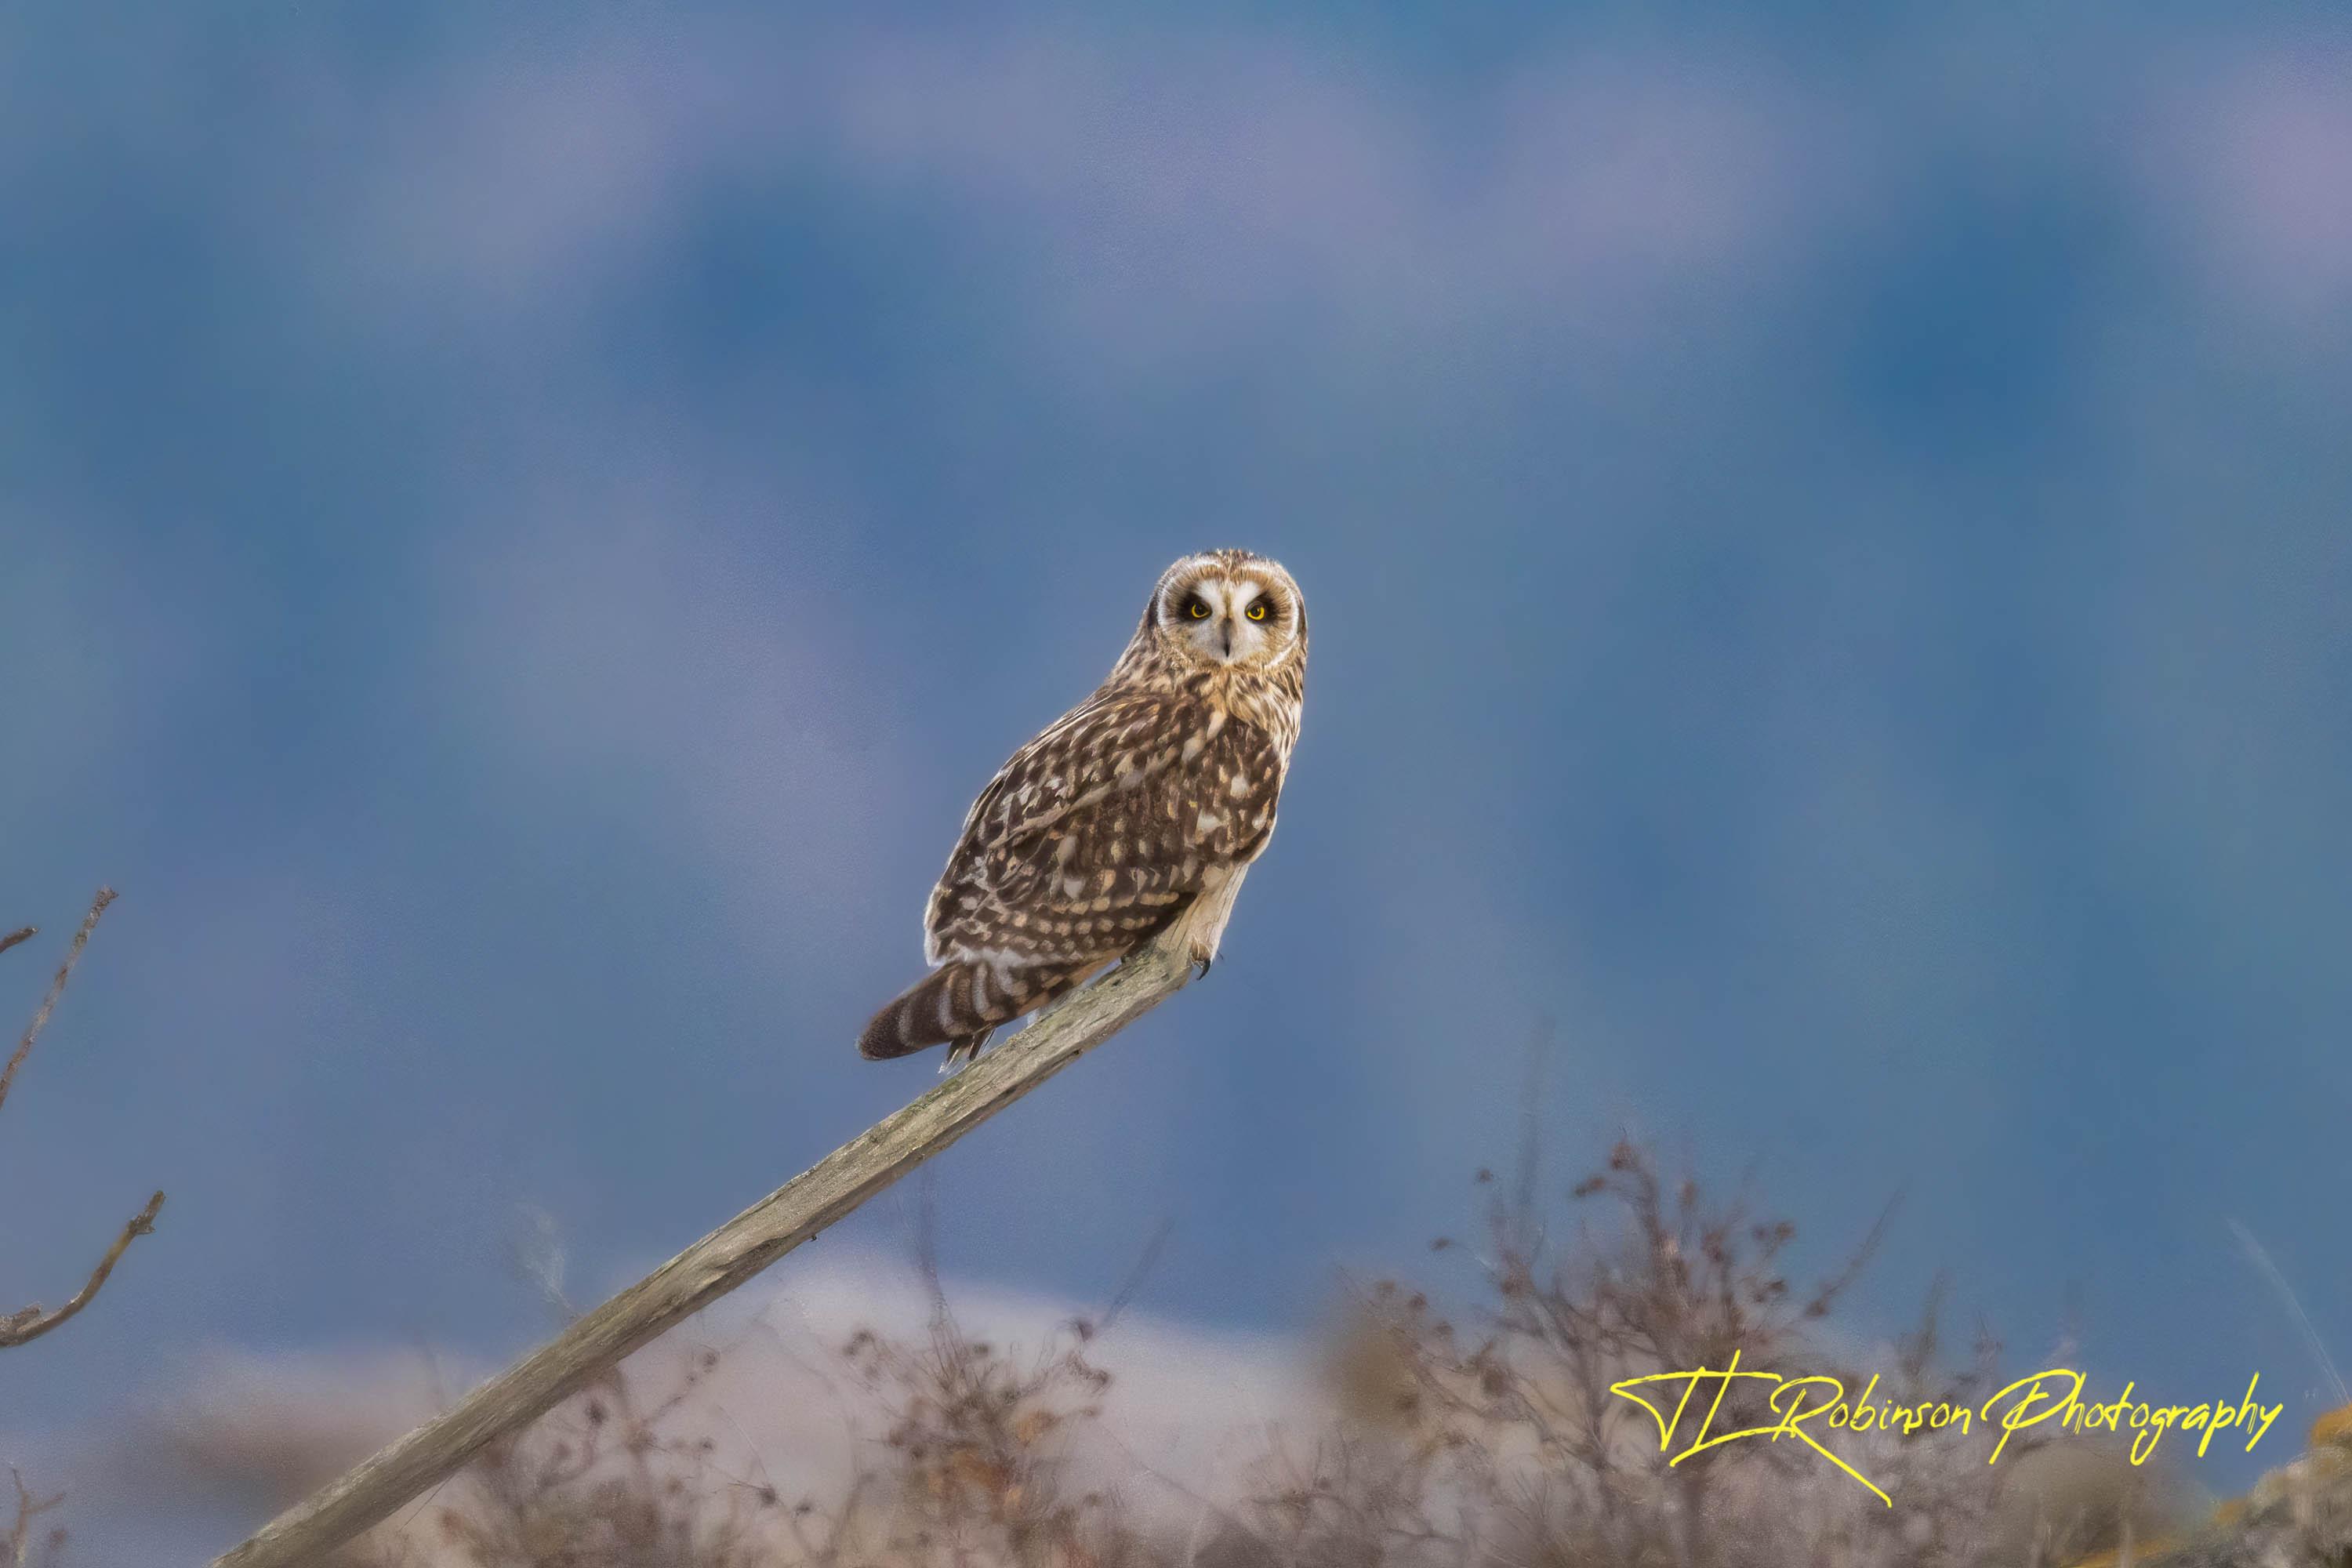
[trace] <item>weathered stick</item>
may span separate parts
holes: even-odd
[[[216,1560],[214,1568],[309,1568],[460,1468],[485,1446],[531,1423],[634,1351],[732,1290],[1181,988],[1191,975],[1185,958],[1156,942],[1091,986],[1073,994],[1014,1037],[833,1153],[620,1294],[579,1319],[556,1338],[268,1525],[255,1537]]]

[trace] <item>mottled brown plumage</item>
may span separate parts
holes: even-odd
[[[994,1028],[1053,1000],[1173,925],[1180,928],[1195,963],[1210,965],[1244,874],[1269,838],[1300,719],[1307,645],[1306,610],[1296,584],[1280,565],[1242,550],[1184,557],[1160,577],[1135,636],[1101,688],[1014,753],[977,799],[926,910],[926,958],[938,968],[877,1014],[859,1041],[866,1058],[890,1058],[948,1043],[950,1063],[974,1056]]]

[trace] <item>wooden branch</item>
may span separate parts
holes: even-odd
[[[79,1292],[58,1310],[47,1313],[37,1303],[0,1317],[0,1349],[15,1348],[47,1333],[77,1315],[94,1298],[132,1241],[152,1232],[155,1218],[165,1200],[164,1193],[157,1191],[141,1212],[129,1221]],[[4,1105],[16,1077],[58,1004],[97,923],[117,896],[111,889],[100,889],[30,1024],[0,1074],[0,1103]],[[0,953],[36,935],[37,928],[27,926],[0,937]]]
[[[1027,1028],[845,1145],[571,1326],[552,1340],[433,1420],[396,1441],[216,1561],[213,1568],[309,1568],[457,1470],[484,1447],[529,1425],[643,1345],[741,1285],[1181,988],[1192,973],[1185,958],[1162,938],[1098,981],[1049,1009]]]

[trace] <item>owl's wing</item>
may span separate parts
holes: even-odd
[[[1255,855],[1272,828],[1282,773],[1279,752],[1265,732],[1183,695],[1127,691],[1102,694],[1076,709],[1016,752],[975,804],[927,914],[927,946],[934,962],[955,953],[995,952],[1027,962],[1075,963],[1122,955],[1168,921],[1214,875]]]

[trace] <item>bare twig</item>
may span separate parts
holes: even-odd
[[[57,1005],[97,922],[116,896],[110,889],[100,888],[54,978],[48,991],[4,1070],[0,1070],[0,1105],[4,1105],[16,1075]],[[37,928],[27,927],[10,934],[0,945],[1,952],[35,934]]]
[[[52,1331],[78,1314],[94,1298],[132,1241],[152,1232],[154,1221],[165,1199],[160,1190],[152,1195],[144,1208],[129,1221],[96,1267],[82,1289],[61,1308],[47,1312],[37,1303],[0,1317],[0,1350],[20,1346]],[[43,1000],[0,1075],[0,1103],[4,1105],[16,1077],[58,1004],[98,921],[117,896],[111,889],[102,888],[97,893]],[[37,928],[26,927],[0,938],[0,953],[34,936]]]
[[[2352,1402],[2352,1394],[2293,1289],[2262,1244],[2246,1226],[2232,1217],[2226,1223],[2250,1260],[2284,1303],[2329,1383],[2339,1403]]]
[[[11,1473],[16,1495],[16,1505],[14,1524],[6,1542],[8,1568],[27,1568],[33,1560],[33,1523],[37,1516],[57,1507],[64,1501],[64,1493],[56,1494],[38,1500],[25,1484],[22,1475],[12,1467]]]
[[[406,1435],[218,1560],[214,1568],[308,1568],[456,1470],[484,1447],[516,1432],[604,1373],[624,1357],[744,1283],[1181,988],[1191,974],[1185,956],[1158,941],[1097,983],[1066,999],[1021,1033],[835,1152],[625,1291],[575,1321],[553,1340],[433,1420]]]
[[[159,1191],[152,1195],[143,1209],[128,1222],[79,1293],[54,1312],[46,1312],[36,1303],[0,1319],[0,1349],[14,1348],[44,1335],[75,1316],[93,1299],[134,1238],[152,1233],[154,1220],[164,1202],[164,1194]]]
[[[1098,1319],[1090,1321],[1082,1320],[1081,1338],[1095,1339],[1113,1328],[1131,1305],[1156,1265],[1174,1228],[1174,1219],[1164,1216],[1156,1226],[1134,1265]]]

